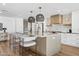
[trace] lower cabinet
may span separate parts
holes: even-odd
[[[59,52],[60,52],[61,48],[61,43],[60,34],[55,34],[48,36],[46,42],[47,40],[46,44],[47,42],[46,49],[46,55],[51,56],[49,55],[54,55]]]
[[[36,40],[37,43],[36,46],[31,47],[31,50],[36,52],[37,54],[42,55],[48,55],[49,56],[54,55],[60,51],[61,47],[61,40],[59,39],[59,35],[55,34],[57,35],[50,35],[46,37],[38,37]]]
[[[37,37],[36,41],[36,45],[32,47],[31,46],[31,50],[35,52],[40,55],[46,55],[46,37]]]

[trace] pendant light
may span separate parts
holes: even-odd
[[[32,16],[31,16],[28,18],[28,22],[33,23],[35,22],[35,18]],[[31,15],[33,13],[33,11],[30,11]]]
[[[30,35],[32,35],[32,23],[35,23],[35,18],[32,16],[31,16],[28,18],[28,22],[30,23]],[[32,15],[33,11],[30,11],[31,15]]]
[[[43,22],[44,20],[44,15],[41,13],[37,14],[36,17],[36,21],[39,22]],[[40,13],[41,11],[42,7],[39,7]]]

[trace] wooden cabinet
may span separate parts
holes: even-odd
[[[48,21],[49,25],[56,24],[62,24],[67,26],[71,26],[72,20],[71,14],[63,15],[56,14],[58,15],[54,15],[49,18],[51,19],[48,19]]]
[[[50,24],[61,24],[63,21],[63,16],[58,14],[56,15],[51,16],[50,20]]]
[[[32,47],[31,46],[32,51],[34,51],[38,54],[42,55],[46,55],[46,37],[37,37],[36,41],[36,45]]]
[[[52,23],[51,20],[52,22],[51,18],[48,18],[47,21],[47,25],[52,25]]]
[[[46,55],[46,37],[38,37],[37,40],[37,52],[41,54],[42,55]]]
[[[59,15],[55,15],[51,17],[53,25],[54,24],[60,24],[60,20]]]
[[[36,46],[31,47],[32,50],[41,55],[49,55],[50,56],[55,54],[59,52],[61,48],[60,35],[61,34],[56,34],[50,35],[50,34],[46,37],[37,37],[36,42]]]
[[[70,14],[68,15],[63,15],[63,25],[71,25],[72,20],[70,19],[72,18]]]

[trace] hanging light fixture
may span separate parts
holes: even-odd
[[[31,16],[28,18],[28,22],[33,23],[35,22],[35,18],[32,16]],[[33,11],[30,11],[31,15],[33,13]]]
[[[28,22],[30,23],[30,35],[32,35],[32,23],[35,23],[35,18],[32,16],[31,16],[28,18]],[[30,11],[31,15],[33,13],[33,11]]]
[[[44,15],[40,13],[39,14],[36,15],[36,21],[39,22],[43,22],[44,20]],[[39,7],[40,12],[41,12],[42,7]]]

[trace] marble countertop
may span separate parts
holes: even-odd
[[[63,34],[79,34],[79,33],[73,33],[63,32],[59,33],[59,32],[54,33],[50,32],[44,32],[43,35],[28,35],[16,33],[13,34],[16,35],[18,34],[20,36],[32,37],[36,36],[37,37],[46,37],[52,35]]]
[[[44,34],[42,35],[37,35],[37,37],[46,37],[52,35],[56,35],[60,33],[54,33],[48,32],[44,32]]]

